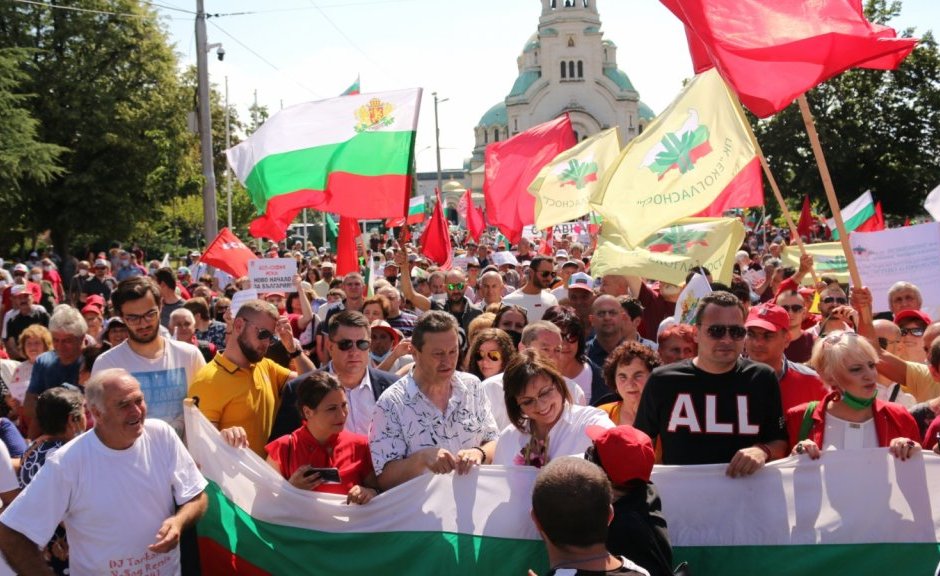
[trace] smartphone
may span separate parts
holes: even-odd
[[[309,477],[315,473],[319,473],[320,479],[327,483],[340,483],[340,476],[337,468],[310,468],[304,473],[304,477]]]

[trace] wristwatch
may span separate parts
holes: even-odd
[[[302,354],[302,349],[299,348],[294,351],[289,353],[288,355],[289,359],[294,359],[298,357]]]

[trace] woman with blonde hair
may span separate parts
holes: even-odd
[[[812,401],[792,408],[785,414],[793,455],[806,455],[816,460],[825,450],[887,447],[897,459],[906,460],[922,448],[914,439],[920,437],[918,426],[906,408],[898,404],[882,401],[877,398],[877,352],[867,340],[852,332],[834,331],[815,343],[810,364],[833,391],[821,402]]]

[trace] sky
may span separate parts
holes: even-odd
[[[536,0],[204,0],[209,19],[207,29],[209,43],[222,42],[226,58],[219,62],[214,51],[209,54],[210,81],[223,93],[227,76],[229,100],[244,121],[255,97],[273,113],[282,107],[338,95],[359,77],[363,93],[419,87],[424,89],[415,150],[418,171],[435,171],[433,92],[437,92],[442,169],[460,169],[474,146],[473,128],[487,109],[505,98],[518,73],[516,60],[529,37],[536,32],[542,3]],[[657,0],[596,0],[605,37],[618,45],[618,66],[628,75],[645,103],[658,113],[667,106],[693,71],[682,26]],[[184,67],[195,64],[194,14],[195,0],[143,0],[156,8]],[[940,5],[937,0],[904,0],[901,16],[890,24],[899,30],[914,26],[916,35],[930,29],[940,33]]]

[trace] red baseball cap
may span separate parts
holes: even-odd
[[[746,328],[755,327],[762,328],[772,332],[785,331],[789,330],[789,315],[787,311],[778,305],[768,303],[764,303],[757,306],[751,307],[745,325]]]
[[[629,425],[623,425],[610,428],[594,425],[586,427],[585,433],[593,442],[602,466],[613,484],[622,485],[634,479],[638,479],[649,482],[655,459],[655,452],[650,437],[643,432]]]
[[[894,323],[897,324],[906,320],[917,320],[922,322],[926,325],[930,325],[932,322],[930,316],[920,310],[908,309],[898,312],[894,317]]]

